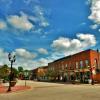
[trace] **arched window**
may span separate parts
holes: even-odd
[[[89,65],[89,60],[85,60],[85,63],[86,67],[85,65],[86,69]]]
[[[79,65],[78,67],[78,62],[76,62],[76,69],[78,69]]]
[[[83,67],[83,61],[80,61],[80,69],[84,68]]]
[[[96,58],[94,61],[94,67],[98,68],[96,67],[98,67],[98,63]]]

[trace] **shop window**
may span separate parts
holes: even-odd
[[[76,80],[79,80],[80,78],[80,73],[77,72],[76,75]]]

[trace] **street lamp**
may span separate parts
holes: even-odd
[[[10,52],[8,55],[8,58],[11,63],[11,67],[10,71],[11,69],[10,73],[9,77],[10,75],[9,80],[9,87],[7,91],[9,91],[7,92],[11,91],[11,87],[12,75],[12,66],[16,59],[16,56],[11,54]]]

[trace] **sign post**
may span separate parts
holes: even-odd
[[[25,87],[26,85],[26,79],[28,76],[28,71],[26,71],[24,72],[25,80]]]

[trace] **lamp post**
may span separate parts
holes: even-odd
[[[9,87],[7,91],[9,91],[7,92],[11,91],[11,87],[12,75],[12,66],[16,59],[16,56],[11,54],[10,52],[8,55],[8,58],[11,63],[10,75],[8,76],[10,76],[9,79]]]

